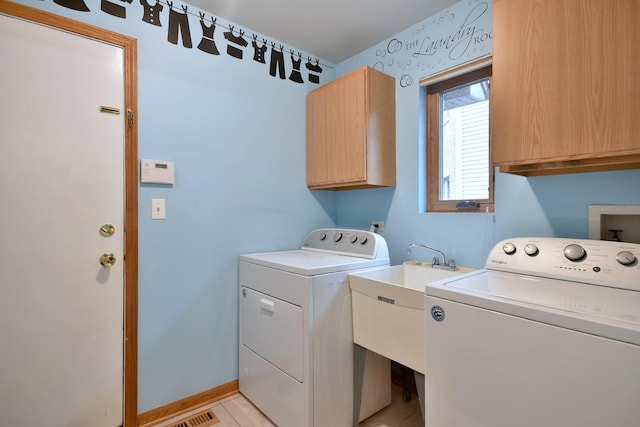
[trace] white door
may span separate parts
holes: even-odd
[[[4,15],[0,17],[0,203],[0,426],[23,426],[108,427],[121,426],[123,417],[124,151],[124,60],[122,48]],[[115,265],[108,267],[100,265],[101,254],[115,254]],[[105,237],[99,232],[103,223],[115,226],[115,234]],[[120,109],[119,115],[100,111],[100,105]]]

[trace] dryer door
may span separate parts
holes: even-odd
[[[241,294],[241,329],[240,338],[243,345],[271,363],[301,383],[304,379],[303,358],[303,311],[301,307],[289,303],[246,287],[242,287]]]

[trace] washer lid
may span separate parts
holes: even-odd
[[[240,255],[240,260],[272,268],[290,272],[306,276],[311,276],[330,273],[381,266],[389,264],[389,258],[384,258],[370,259],[351,256],[338,255],[324,252],[305,250],[292,250],[290,251],[271,252],[248,254]]]
[[[428,284],[425,289],[427,296],[433,296],[566,328],[640,345],[640,292],[581,283],[505,272],[492,271],[486,269]]]

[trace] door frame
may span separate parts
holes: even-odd
[[[137,43],[136,39],[78,21],[59,16],[48,12],[4,0],[0,0],[0,13],[16,17],[117,46],[123,48],[124,57],[125,111],[123,118],[125,122],[124,142],[125,198],[125,233],[124,252],[126,257],[124,276],[124,362],[123,385],[124,396],[123,407],[123,425],[130,427],[137,427],[138,327],[138,194],[137,181],[138,147],[137,116]]]

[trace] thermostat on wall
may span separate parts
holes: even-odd
[[[141,178],[140,176],[141,183],[173,184],[174,184],[174,162],[170,161],[165,161],[142,159],[141,161]]]

